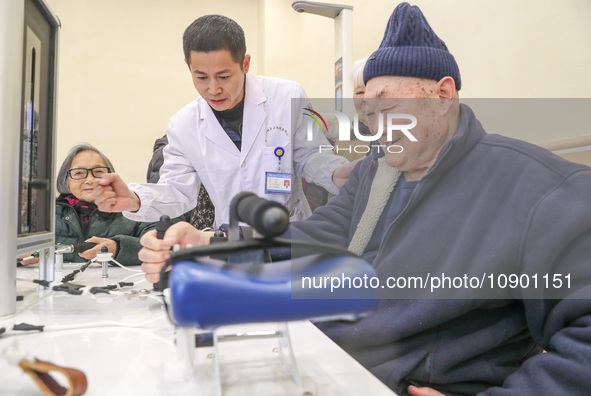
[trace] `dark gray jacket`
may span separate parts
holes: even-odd
[[[164,162],[163,151],[164,147],[168,144],[168,139],[166,135],[155,140],[153,148],[153,155],[149,163],[147,171],[147,183],[157,183],[160,176],[159,171]]]
[[[90,216],[90,221],[85,235],[83,235],[78,215],[75,209],[66,202],[60,202],[59,197],[56,206],[55,232],[56,236],[56,243],[67,244],[80,243],[93,236],[115,240],[118,245],[118,250],[114,258],[123,265],[131,265],[142,264],[138,257],[138,252],[142,247],[139,240],[144,233],[154,228],[154,223],[142,222],[137,222],[127,219],[120,213],[108,213],[95,210]],[[77,254],[64,254],[64,262],[80,262],[85,260]]]
[[[460,299],[448,294],[439,294],[440,298],[430,298],[428,291],[380,288],[384,294],[377,310],[357,323],[335,322],[320,323],[319,327],[396,392],[404,395],[409,384],[426,385],[450,395],[480,394],[493,395],[584,395],[591,389],[591,239],[591,169],[562,159],[539,147],[520,141],[486,133],[469,108],[462,104],[458,129],[441,151],[435,164],[416,187],[407,206],[386,231],[373,264],[383,286],[389,277],[440,275],[460,276],[466,274],[480,277],[494,273],[494,280],[513,274],[527,276],[531,287],[470,291],[469,297]],[[365,209],[377,161],[373,156],[357,165],[349,180],[326,206],[317,209],[307,221],[293,223],[292,237],[347,246]],[[565,282],[567,273],[572,286],[561,294],[544,285],[543,277],[547,273],[552,285],[557,275]],[[537,275],[537,287],[533,288],[533,275]],[[541,355],[538,345],[549,352]]]

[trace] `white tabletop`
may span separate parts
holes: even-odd
[[[213,347],[197,348],[193,367],[180,357],[175,342],[175,329],[168,319],[161,299],[152,292],[145,296],[138,292],[142,289],[152,291],[152,284],[142,281],[124,289],[138,293],[131,295],[108,295],[104,294],[73,296],[63,292],[41,291],[32,283],[17,281],[17,294],[25,296],[24,301],[17,302],[17,316],[1,321],[0,326],[10,323],[25,323],[47,326],[45,331],[0,336],[0,350],[15,342],[21,352],[63,366],[77,368],[86,374],[88,382],[87,395],[215,395]],[[292,344],[304,395],[395,395],[391,391],[308,321],[289,322]],[[218,353],[223,395],[286,395],[290,380],[280,364],[277,355],[277,339],[222,341]],[[30,396],[41,394],[31,378],[5,359],[0,359],[0,391],[1,395]],[[116,267],[109,267],[109,278],[103,280],[100,265],[92,265],[73,282],[93,287],[114,284],[129,276],[128,281],[143,280],[141,273],[137,275]],[[252,324],[220,328],[219,334],[266,330],[275,324]],[[18,278],[34,279],[38,277],[38,269],[30,266],[17,269]],[[78,266],[65,264],[64,272],[55,274],[57,280]]]

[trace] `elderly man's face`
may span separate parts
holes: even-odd
[[[366,87],[365,98],[369,129],[375,134],[378,132],[380,117],[383,122],[383,131],[379,143],[383,146],[379,148],[386,153],[386,163],[404,172],[407,180],[417,180],[423,177],[434,163],[441,148],[454,132],[449,130],[450,125],[444,117],[446,110],[450,106],[445,106],[439,95],[438,85],[437,81],[409,77],[387,76],[371,78]],[[417,125],[413,128],[408,130],[418,141],[412,141],[400,130],[393,130],[391,142],[387,140],[388,113],[409,114],[417,118]],[[406,118],[395,118],[390,123],[396,125],[405,125],[410,124],[410,120]]]

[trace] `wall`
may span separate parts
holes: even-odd
[[[257,72],[257,1],[175,0],[171,1],[157,0],[49,0],[48,4],[61,21],[58,102],[58,168],[70,147],[77,142],[86,141],[96,146],[110,158],[118,172],[127,182],[145,182],[147,166],[151,156],[154,140],[165,133],[168,119],[178,110],[197,96],[182,52],[182,35],[186,27],[199,16],[211,13],[224,14],[238,21],[247,33],[249,50],[255,59],[252,66],[253,72]]]
[[[253,58],[251,70],[256,73],[295,80],[301,83],[310,97],[330,97],[333,93],[333,51],[334,29],[332,20],[315,15],[296,13],[291,6],[292,0],[125,0],[48,0],[49,5],[62,21],[58,101],[58,163],[73,143],[87,141],[99,147],[110,157],[126,181],[144,181],[153,141],[164,133],[168,118],[196,96],[182,54],[181,37],[185,27],[197,17],[207,13],[220,13],[237,20],[246,31],[248,51]],[[591,2],[587,0],[444,0],[417,0],[412,3],[420,6],[433,28],[446,43],[460,66],[463,84],[460,94],[465,98],[589,98],[591,79],[588,74],[591,56]],[[397,2],[389,0],[324,0],[328,2],[353,5],[353,60],[369,54],[379,46],[388,19]],[[509,132],[515,137],[538,143],[549,141],[531,127]],[[562,139],[588,134],[586,130],[559,130]]]

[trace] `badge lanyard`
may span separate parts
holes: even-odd
[[[292,194],[292,173],[281,173],[281,160],[285,153],[285,149],[279,146],[275,148],[274,153],[278,160],[277,171],[275,172],[266,172],[265,193],[270,194],[276,193],[283,194]]]
[[[274,151],[275,156],[278,158],[278,165],[277,172],[281,172],[281,159],[282,157],[285,153],[284,149],[281,147],[276,147]]]

